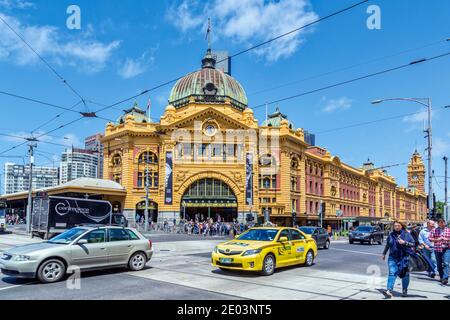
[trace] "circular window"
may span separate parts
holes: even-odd
[[[216,134],[217,130],[217,129],[213,124],[210,124],[206,125],[204,129],[204,133],[208,136],[214,136]]]

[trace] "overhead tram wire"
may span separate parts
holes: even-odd
[[[277,103],[297,98],[326,90],[362,80],[370,78],[384,74],[403,69],[419,64],[439,59],[450,55],[450,51],[446,53],[442,54],[428,58],[419,59],[406,64],[384,70],[369,74],[333,84],[312,90],[311,90],[297,94],[283,98],[278,99],[270,102],[266,102],[252,107],[253,110],[268,106],[269,105],[277,104]],[[450,108],[450,106],[446,106],[442,108]],[[224,115],[230,115],[234,113],[228,113]]]
[[[365,3],[369,2],[369,0],[364,0],[352,5],[309,23],[283,34],[241,51],[236,53],[225,59],[218,61],[217,63],[223,62],[227,60],[238,56],[267,44],[286,36],[330,18],[350,10]],[[163,83],[152,88],[145,90],[138,94],[128,98],[122,100],[111,105],[106,106],[92,113],[92,115],[96,115],[98,113],[117,106],[128,101],[135,99],[143,95],[160,88],[173,83],[184,77],[185,75],[177,78]],[[60,126],[46,133],[48,134],[61,129],[67,126],[77,122],[85,117],[82,117]],[[28,45],[41,59],[52,71],[54,71],[58,78],[63,79],[32,47]],[[78,94],[77,95],[85,105],[86,104],[86,100]],[[7,152],[16,148],[20,146],[20,145],[7,150]],[[64,79],[64,83],[70,86]],[[13,29],[12,30],[22,39]]]
[[[57,119],[67,112],[68,111],[64,111],[58,114],[54,117],[48,120],[42,124],[35,128],[31,131],[32,134],[37,131],[44,127],[50,123]],[[81,100],[75,104],[71,107],[68,109],[73,109],[77,107],[82,102]]]
[[[330,129],[321,131],[315,132],[316,135],[319,135],[328,133],[357,127],[364,126],[377,123],[393,120],[415,115],[423,113],[427,111],[418,111],[418,112],[402,114],[401,115],[384,118],[375,120],[357,123],[352,124],[345,126]],[[444,110],[448,108],[448,106],[444,106],[446,107],[436,108],[438,109],[433,109],[433,112],[438,112]]]
[[[59,144],[59,143],[52,142],[40,140],[36,139],[38,138],[30,137],[25,137],[21,136],[13,135],[8,134],[0,133],[0,136],[2,136],[19,139],[23,140],[36,142],[59,146],[68,147],[68,145]]]
[[[318,19],[310,23],[297,28],[271,39],[236,53],[225,59],[218,61],[217,63],[223,62],[227,60],[238,56],[267,44],[286,36],[330,18],[350,10],[365,3],[369,2],[369,0],[364,0],[340,10],[326,16]],[[93,116],[100,112],[104,111],[126,102],[137,98],[143,95],[175,82],[184,77],[185,75],[177,78],[163,83],[152,88],[145,90],[138,94],[102,108],[90,114]],[[5,24],[21,39],[25,42],[30,49],[51,69],[67,86],[73,90],[86,106],[86,100],[73,89],[63,77],[59,75],[53,67],[44,59],[12,28],[2,19]],[[79,121],[84,118],[84,116],[60,126],[46,133],[51,133]],[[5,151],[7,152],[21,146],[19,145]]]
[[[24,96],[11,93],[3,91],[0,91],[0,95],[1,94],[9,96],[28,101],[35,103],[44,105],[63,110],[67,112],[70,112],[80,114],[85,117],[88,117],[90,113],[86,112],[82,112],[74,110],[73,110],[75,106],[79,105],[82,101],[80,101],[74,106],[70,108],[64,107],[50,103],[35,99],[26,97]],[[112,120],[106,118],[100,117],[96,115],[93,115],[89,117],[91,117],[96,117],[103,120],[110,121]]]
[[[40,137],[46,136],[45,134],[38,137],[26,137],[8,134],[0,133],[0,136],[3,136],[18,139],[22,139],[25,141],[19,144],[0,152],[0,156],[8,152],[16,149],[28,143],[29,142],[35,142],[65,147],[70,147],[67,145],[65,145],[53,142],[39,140]]]
[[[374,63],[375,62],[382,61],[394,57],[408,53],[420,50],[434,46],[440,44],[447,43],[448,40],[440,40],[417,47],[409,49],[404,50],[393,54],[377,58],[356,64],[341,68],[331,71],[316,75],[307,77],[302,79],[282,84],[272,87],[264,89],[258,90],[247,95],[251,96],[271,91],[289,86],[307,81],[316,79],[333,74],[352,69],[362,66]]]
[[[238,52],[228,57],[223,59],[216,62],[217,64],[228,60],[236,57],[253,50],[289,35],[316,24],[353,9],[365,3],[369,2],[369,0],[364,0],[359,2],[342,9],[320,18],[316,19],[316,20],[275,37],[263,42]],[[144,90],[140,93],[128,98],[124,99],[95,111],[95,114],[117,106],[121,104],[137,98],[150,92],[156,90],[165,86],[173,83],[181,79],[187,75],[185,73],[184,75],[168,81],[153,87],[149,89]],[[193,73],[197,71],[194,71],[187,74],[188,75]]]
[[[19,38],[37,57],[51,70],[53,74],[69,88],[83,103],[86,107],[86,103],[84,98],[70,85],[68,81],[51,66],[23,37],[0,15],[0,20]]]
[[[264,107],[267,105],[271,105],[279,103],[285,101],[308,95],[322,91],[337,87],[362,80],[370,78],[395,71],[403,69],[419,64],[443,58],[450,55],[450,51],[446,53],[442,54],[428,58],[419,59],[406,64],[376,72],[337,83],[297,94],[283,98],[282,98],[258,105],[252,108],[253,109]]]
[[[450,55],[450,52],[449,52],[432,57],[420,59],[400,66],[391,68],[359,77],[337,83],[316,89],[301,93],[291,96],[275,100],[267,103],[268,106],[273,104],[311,94],[344,85],[380,75],[395,71],[423,63],[439,59]],[[54,132],[70,125],[79,121],[85,117],[81,117],[47,132],[36,138],[38,138]],[[266,106],[266,102],[265,104],[258,105],[252,108],[253,109],[260,108]],[[0,155],[14,149],[15,147],[1,153]],[[449,108],[448,107],[443,108]],[[226,115],[232,115],[231,114]]]

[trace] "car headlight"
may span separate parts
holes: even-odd
[[[243,253],[242,256],[246,256],[251,255],[258,254],[263,250],[259,249],[254,249],[252,250],[248,250]]]
[[[0,259],[5,260],[9,260],[10,256],[6,254],[2,254],[2,257],[1,255]]]
[[[30,260],[30,257],[25,255],[18,255],[14,257],[14,260],[17,261],[26,261]]]

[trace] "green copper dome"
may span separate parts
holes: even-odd
[[[132,108],[128,109],[129,110],[124,110],[124,114],[119,117],[118,122],[119,124],[124,123],[125,123],[127,115],[133,115],[134,117],[134,121],[140,123],[146,123],[150,122],[149,119],[144,110],[143,110],[138,106],[137,102],[135,102]]]
[[[268,115],[268,119],[263,122],[262,126],[275,127],[280,127],[281,125],[281,121],[283,120],[287,120],[288,122],[288,127],[293,130],[295,130],[295,128],[291,122],[288,119],[286,115],[281,113],[278,107],[277,106],[275,113]]]
[[[193,72],[178,80],[174,86],[170,94],[169,103],[177,108],[181,107],[187,104],[192,96],[196,102],[217,103],[224,103],[226,98],[230,99],[232,105],[240,110],[244,110],[248,104],[247,96],[243,88],[237,80],[220,70],[215,68],[216,60],[212,55],[210,50],[208,49],[206,54],[202,61],[202,67],[200,70]]]

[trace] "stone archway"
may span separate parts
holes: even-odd
[[[179,198],[177,199],[181,204],[181,199],[188,187],[196,181],[205,178],[211,178],[220,180],[227,184],[231,188],[238,199],[240,198],[241,194],[241,190],[237,184],[231,179],[227,176],[221,173],[210,171],[204,172],[196,174],[184,180],[175,193],[175,196]]]
[[[231,222],[238,218],[238,200],[232,188],[225,182],[219,179],[206,177],[197,179],[186,188],[182,195],[180,213],[182,219],[201,221],[204,221],[208,219],[213,219],[214,221]]]
[[[148,213],[149,221],[157,222],[158,218],[158,206],[157,202],[149,201],[148,208]],[[136,221],[138,217],[140,219],[144,218],[145,208],[145,201],[141,201],[136,204]]]

